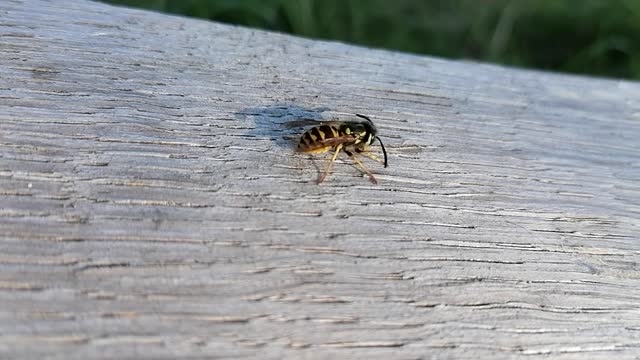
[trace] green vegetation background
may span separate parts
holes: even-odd
[[[532,68],[621,78],[640,79],[640,0],[349,0],[105,0],[109,3],[139,7],[223,22],[290,33],[312,38],[331,39],[368,46],[453,58],[466,58]]]

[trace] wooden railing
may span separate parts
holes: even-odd
[[[528,358],[634,358],[640,349],[640,87],[639,83],[576,77],[410,55],[296,37],[84,1],[0,1],[0,358],[115,358],[248,357],[265,359],[340,358]],[[375,186],[342,154],[324,184],[315,184],[328,156],[295,153],[301,119],[352,119],[357,112],[373,119],[389,153],[389,167],[364,159],[380,183]]]

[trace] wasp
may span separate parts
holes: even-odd
[[[377,185],[377,181],[373,174],[368,170],[358,157],[360,155],[366,156],[376,161],[383,163],[385,168],[387,167],[387,155],[386,150],[381,140],[377,135],[377,130],[371,119],[365,115],[355,114],[359,118],[364,119],[364,121],[338,121],[324,122],[311,128],[304,133],[301,137],[297,147],[297,152],[308,153],[323,153],[333,150],[333,154],[324,171],[318,179],[318,183],[322,183],[330,171],[339,153],[343,151],[355,162],[362,171],[368,175],[371,182]],[[376,139],[380,143],[384,157],[384,161],[382,161],[368,150],[369,146],[373,144]]]

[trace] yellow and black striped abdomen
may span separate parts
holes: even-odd
[[[334,125],[322,125],[316,126],[306,131],[302,136],[298,145],[298,150],[305,152],[325,152],[332,148],[334,145],[329,145],[326,140],[340,137],[339,128]]]

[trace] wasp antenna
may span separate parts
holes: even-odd
[[[387,153],[385,148],[381,140],[377,135],[376,138],[380,143],[381,147],[383,151],[384,157],[384,166],[385,168],[388,167],[387,158]]]
[[[365,119],[371,123],[373,124],[372,120],[368,117],[364,115],[358,114],[354,114],[358,117]]]

